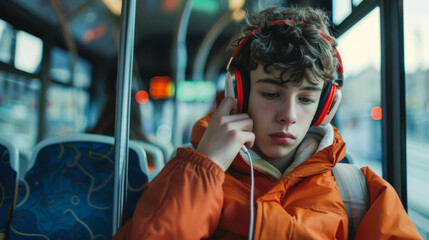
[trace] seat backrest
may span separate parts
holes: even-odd
[[[195,150],[192,144],[193,143],[188,142],[188,143],[183,144],[178,147],[179,148],[187,148],[193,150]],[[172,153],[170,157],[170,159],[176,156],[177,152],[177,147]]]
[[[0,239],[5,238],[7,239],[7,235],[11,219],[16,200],[19,175],[19,153],[18,148],[6,139],[0,138],[0,205]]]
[[[149,178],[149,182],[150,181],[161,171],[165,164],[164,155],[162,149],[155,145],[154,144],[141,141],[135,141],[135,144],[136,143],[143,147],[143,148],[149,156],[149,153],[152,157],[150,159],[148,155]],[[150,162],[151,159],[154,162]]]
[[[164,163],[166,164],[170,159],[170,157],[173,151],[175,150],[172,144],[170,143],[163,143],[161,142],[157,139],[156,138],[149,135],[150,136],[147,136],[150,143],[151,144],[156,146],[161,149],[162,152],[164,157]]]
[[[38,236],[51,239],[111,239],[112,229],[113,180],[114,158],[114,137],[91,134],[80,134],[78,135],[48,138],[37,144],[32,157],[33,166],[28,171],[18,192],[18,199],[11,225],[9,239],[20,239],[24,236]],[[129,141],[129,153],[127,203],[127,217],[132,213],[145,185],[148,181],[148,173],[146,157],[144,150],[133,142]]]

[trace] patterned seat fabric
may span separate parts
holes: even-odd
[[[9,239],[111,239],[112,235],[113,176],[114,160],[114,144],[83,142],[68,142],[46,146],[39,151],[34,165],[25,176],[25,180],[19,187],[17,204],[11,226]],[[139,160],[135,151],[130,148],[129,157],[127,215],[131,215],[148,179],[147,175],[141,171]]]
[[[0,205],[0,238],[6,238],[10,223],[12,214],[14,198],[16,187],[16,180],[17,176],[16,172],[12,168],[10,162],[10,154],[8,148],[0,144]]]

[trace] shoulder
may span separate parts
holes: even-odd
[[[371,202],[373,201],[375,197],[379,196],[385,192],[397,196],[395,189],[391,186],[389,182],[388,182],[378,175],[368,167],[362,167],[361,170],[365,177],[367,184],[368,189],[370,192],[371,198]]]
[[[407,239],[421,239],[418,232],[413,223],[407,214],[394,188],[385,180],[372,171],[369,167],[365,167],[361,169],[365,176],[370,197],[370,206],[367,213],[362,220],[360,224],[356,235],[356,239]]]

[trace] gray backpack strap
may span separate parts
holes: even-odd
[[[349,220],[349,239],[353,239],[355,234],[362,219],[366,213],[369,207],[369,195],[366,183],[365,177],[359,168],[351,164],[337,163],[335,167],[332,170],[335,179],[337,183],[338,188],[343,201],[346,208]]]

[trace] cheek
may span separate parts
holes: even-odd
[[[248,112],[253,116],[257,117],[258,115],[267,113],[271,111],[274,107],[272,103],[268,102],[255,92],[251,92],[249,98],[250,96]]]
[[[268,128],[274,124],[273,121],[275,121],[275,117],[273,104],[264,104],[258,103],[260,104],[255,104],[250,106],[248,114],[253,121],[253,131],[256,135],[258,140],[260,137],[260,135],[267,131],[267,127]]]
[[[309,127],[314,117],[316,112],[316,108],[313,108],[309,109],[304,109],[301,111],[300,112],[298,116],[299,122]]]
[[[266,103],[259,101],[253,101],[249,103],[249,109],[248,113],[251,118],[255,121],[264,121],[262,120],[268,121],[270,116],[273,114],[275,108],[272,103]]]

